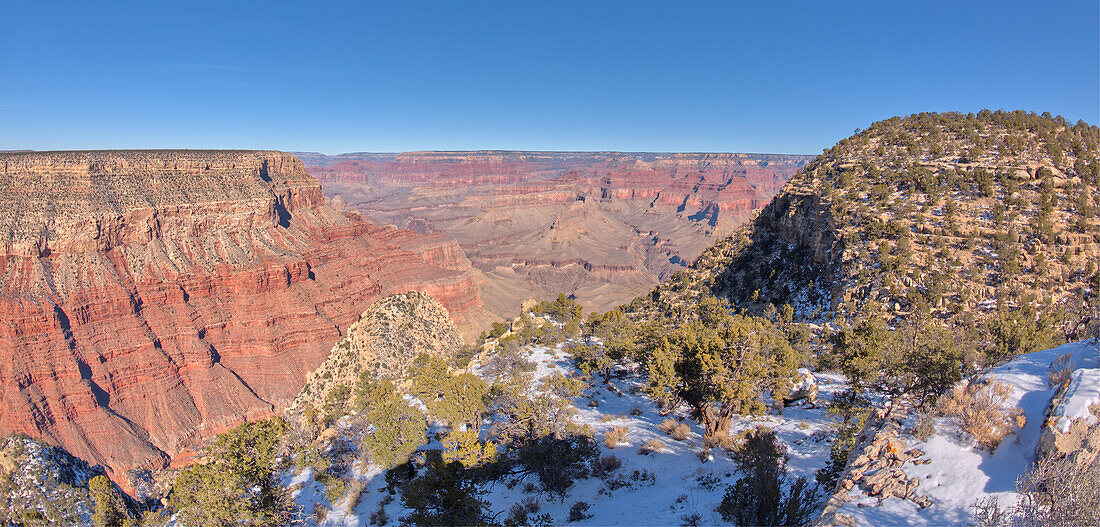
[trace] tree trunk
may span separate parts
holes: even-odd
[[[715,403],[708,403],[699,412],[705,428],[704,443],[716,444],[722,438],[728,437],[732,416],[732,412]]]

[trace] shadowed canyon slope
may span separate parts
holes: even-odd
[[[386,294],[418,289],[440,300],[459,324],[470,326],[482,316],[481,301],[466,260],[452,239],[372,224],[326,206],[318,181],[307,175],[297,157],[277,152],[225,151],[116,151],[94,152],[0,153],[0,376],[0,434],[17,431],[48,440],[89,461],[119,470],[162,466],[210,436],[240,422],[269,415],[287,405],[303,386],[306,374],[322,363],[333,345],[368,306]]]
[[[458,241],[475,268],[487,310],[500,318],[512,315],[523,300],[530,298],[551,298],[559,292],[573,293],[587,308],[604,310],[644,292],[662,279],[690,264],[704,249],[748,219],[753,210],[762,207],[810,156],[755,154],[693,154],[478,151],[474,152],[417,152],[397,154],[300,154],[309,172],[320,180],[328,197],[375,220],[424,233],[442,233]]]

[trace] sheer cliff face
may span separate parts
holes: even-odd
[[[162,466],[214,434],[246,420],[266,416],[286,406],[341,335],[366,307],[385,294],[421,290],[441,301],[460,325],[481,317],[482,305],[467,262],[453,240],[375,225],[325,206],[319,182],[306,174],[299,159],[279,152],[195,151],[0,153],[0,433],[18,431],[44,438],[112,471]]]
[[[723,153],[701,154],[536,152],[487,151],[483,152],[415,152],[399,154],[346,154],[332,157],[303,153],[307,169],[321,180],[327,196],[378,221],[425,232],[442,233],[457,240],[475,268],[488,311],[499,317],[511,317],[526,298],[553,298],[559,291],[573,294],[589,309],[605,310],[650,289],[655,283],[690,264],[706,247],[744,222],[753,210],[764,206],[794,172],[811,158],[804,156]]]

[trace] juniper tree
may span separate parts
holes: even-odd
[[[421,526],[488,525],[491,519],[488,515],[488,503],[480,497],[484,492],[477,487],[459,462],[454,461],[448,462],[443,459],[438,451],[429,451],[427,455],[427,463],[423,473],[411,482],[402,495],[402,501],[406,509],[414,511],[408,515],[401,518],[403,524]]]
[[[741,476],[726,492],[717,510],[725,520],[738,525],[803,525],[809,521],[818,504],[817,488],[810,485],[803,476],[787,484],[790,478],[787,474],[785,448],[778,440],[773,430],[758,428],[747,432],[743,443],[733,452],[733,457],[738,466]]]
[[[291,502],[286,490],[279,483],[276,476],[279,465],[279,447],[288,424],[278,417],[241,425],[221,435],[204,452],[205,462],[183,469],[175,479],[169,505],[177,513],[176,520],[181,525],[225,526],[236,525],[275,526],[286,525],[291,519]]]
[[[637,346],[637,325],[626,316],[620,308],[615,308],[603,314],[594,313],[589,316],[585,329],[585,337],[594,336],[599,338],[606,353],[611,360],[616,361],[633,355]]]
[[[88,486],[94,503],[94,510],[92,518],[93,524],[97,527],[122,526],[129,516],[121,495],[116,491],[112,482],[106,476],[100,475],[91,479]]]
[[[645,389],[646,393],[657,402],[663,412],[672,411],[679,402],[680,379],[676,370],[676,355],[668,338],[662,337],[651,350],[647,365],[649,381]]]
[[[441,441],[443,447],[442,456],[445,461],[456,461],[465,467],[470,468],[493,460],[497,454],[497,445],[491,441],[485,442],[480,442],[478,433],[472,430],[464,431],[452,430]]]
[[[420,446],[427,443],[426,428],[426,418],[420,410],[412,407],[396,390],[390,381],[375,381],[363,376],[357,388],[357,405],[366,412],[365,418],[373,427],[369,433],[363,437],[361,447],[370,452],[372,462],[386,468],[392,467],[402,463]]]
[[[935,322],[924,323],[918,315],[891,331],[883,319],[872,313],[853,327],[840,332],[834,338],[834,351],[840,368],[857,391],[873,390],[892,397],[913,394],[922,402],[938,395],[963,377],[965,351],[959,331]]]
[[[649,391],[670,399],[672,395],[689,403],[704,424],[707,439],[727,436],[732,417],[737,414],[758,414],[764,411],[763,394],[770,393],[774,397],[783,397],[792,388],[794,372],[804,359],[793,350],[782,331],[771,322],[763,318],[732,315],[716,300],[701,302],[698,319],[683,326],[656,343],[650,350],[650,376]],[[674,365],[674,374],[667,368],[670,360]]]
[[[572,417],[576,411],[571,402],[585,388],[585,383],[580,379],[558,373],[549,377],[539,391],[530,391],[531,375],[524,373],[497,379],[489,390],[489,410],[501,415],[503,419],[494,423],[489,435],[505,443],[533,439],[552,435],[559,438],[568,435]]]

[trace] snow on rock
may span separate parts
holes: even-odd
[[[1073,373],[1065,395],[1065,403],[1054,409],[1051,418],[1057,417],[1057,428],[1063,433],[1068,433],[1072,422],[1077,419],[1083,419],[1089,425],[1095,424],[1098,419],[1090,410],[1093,405],[1100,405],[1100,369],[1079,369]]]
[[[919,448],[931,462],[903,466],[904,474],[921,482],[915,492],[930,498],[932,505],[922,509],[911,501],[895,498],[880,500],[868,496],[857,487],[852,489],[852,499],[838,509],[838,513],[851,517],[856,525],[964,525],[973,521],[971,506],[981,499],[993,496],[1003,508],[1013,505],[1017,498],[1015,483],[1034,463],[1047,410],[1058,387],[1049,386],[1050,365],[1062,354],[1071,354],[1069,366],[1075,372],[1073,379],[1081,381],[1070,399],[1074,403],[1065,407],[1065,417],[1080,417],[1097,399],[1097,377],[1100,373],[1100,355],[1094,342],[1082,341],[1020,356],[986,374],[983,379],[1000,381],[1014,387],[1007,403],[1022,408],[1026,417],[1026,426],[1003,440],[992,454],[981,450],[968,435],[960,431],[946,418],[935,419],[937,433],[924,442],[908,434],[900,437],[905,449]]]

